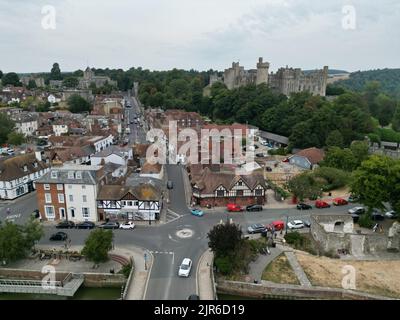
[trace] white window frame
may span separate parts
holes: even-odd
[[[50,191],[50,184],[44,184],[44,190],[48,191],[49,189]]]
[[[87,207],[82,207],[82,217],[85,218],[89,218],[90,216],[90,209]],[[86,214],[85,212],[86,210]]]
[[[61,184],[57,184],[57,189],[58,191],[62,191],[63,189],[63,185]]]
[[[61,203],[65,203],[65,199],[64,194],[58,194],[58,202]]]
[[[87,203],[87,195],[82,195],[82,199],[83,203]]]
[[[51,193],[45,193],[45,203],[52,203],[52,200]]]
[[[47,206],[43,207],[45,208],[45,215],[47,218],[54,219],[55,217],[55,213],[54,206]],[[48,214],[48,210],[46,210],[50,208],[52,211],[52,215],[50,215]]]
[[[72,202],[74,201],[73,197],[74,196],[70,194],[69,197],[69,201]]]

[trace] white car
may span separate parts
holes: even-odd
[[[178,275],[178,276],[183,277],[189,277],[192,266],[192,260],[188,258],[184,258],[179,268]]]
[[[120,224],[119,228],[121,229],[128,230],[133,230],[135,228],[135,224],[133,222],[129,221],[130,222],[127,222]]]
[[[289,221],[287,225],[289,229],[300,229],[305,227],[304,223],[302,222],[304,221],[299,220],[295,220],[293,221]]]
[[[397,218],[398,215],[397,214],[394,210],[392,210],[387,212],[386,211],[385,216],[386,218],[393,219]]]

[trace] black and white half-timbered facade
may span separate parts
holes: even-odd
[[[100,220],[104,220],[108,219],[112,220],[129,221],[136,221],[140,220],[149,221],[153,221],[159,218],[162,204],[161,193],[155,186],[149,185],[142,185],[131,187],[116,185],[104,185],[100,190],[97,201],[97,206]]]
[[[209,205],[214,206],[224,206],[229,203],[234,203],[242,205],[257,204],[265,204],[265,193],[267,189],[262,172],[255,171],[248,175],[237,175],[232,172],[221,171],[215,172],[206,167],[205,169],[201,170],[201,173],[192,175],[191,178],[193,201],[196,205],[205,206]]]

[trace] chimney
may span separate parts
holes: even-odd
[[[42,161],[42,152],[40,151],[35,151],[35,155],[36,159],[40,162]]]

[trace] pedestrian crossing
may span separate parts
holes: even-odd
[[[166,215],[166,222],[170,222],[175,220],[181,217],[182,216],[177,213],[169,209],[168,208]]]

